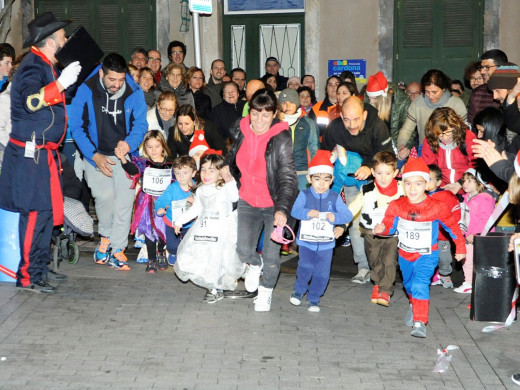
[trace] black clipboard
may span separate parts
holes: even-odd
[[[104,54],[100,47],[98,45],[83,26],[79,26],[71,35],[63,46],[56,52],[55,57],[64,67],[75,61],[79,61],[82,68],[78,78],[77,85],[80,85],[99,63]]]

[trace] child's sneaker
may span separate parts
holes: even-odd
[[[166,260],[166,256],[165,252],[159,252],[157,256],[157,261],[159,270],[163,271],[168,269],[168,264]]]
[[[379,295],[379,286],[374,284],[371,296],[371,303],[377,304],[378,299]]]
[[[168,257],[168,261],[167,259],[168,265],[173,266],[175,264],[176,260],[176,255],[172,254],[169,254]]]
[[[129,264],[128,266],[127,258],[123,251],[120,249],[118,249],[110,256],[109,265],[113,268],[117,270],[124,271],[129,271],[130,269]]]
[[[413,327],[411,333],[412,336],[420,338],[425,338],[426,336],[426,326],[423,322],[417,321],[415,323],[414,321]]]
[[[359,284],[363,284],[367,283],[370,279],[370,270],[366,269],[360,269],[356,275],[352,278],[352,282]]]
[[[381,305],[387,307],[390,305],[390,298],[389,294],[383,291],[384,292],[380,292],[376,303],[379,305]]]
[[[224,298],[223,291],[215,289],[208,291],[208,293],[204,299],[208,304],[216,303]]]
[[[148,264],[145,271],[147,273],[156,273],[157,271],[157,262],[155,261],[150,260],[148,263]]]
[[[311,312],[320,312],[320,310],[319,303],[315,302],[309,302],[308,305],[308,311]]]
[[[439,275],[439,278],[443,287],[447,289],[453,289],[454,286],[450,276],[445,276]]]
[[[470,283],[464,282],[461,285],[453,290],[454,292],[464,294],[471,294],[472,292],[472,286]]]
[[[439,271],[436,271],[432,278],[432,280],[431,285],[433,286],[437,285],[441,285],[442,283],[441,278],[440,280],[440,276],[438,272]]]
[[[303,294],[300,294],[295,291],[293,291],[290,298],[290,303],[297,306],[301,304],[303,296]]]
[[[110,239],[107,237],[101,236],[101,239],[98,245],[95,250],[94,255],[94,262],[97,264],[106,264],[109,262],[110,256]]]

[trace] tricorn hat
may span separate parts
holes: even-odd
[[[32,45],[36,43],[49,36],[58,30],[65,27],[72,22],[72,20],[62,21],[58,21],[55,16],[52,12],[45,12],[33,20],[28,24],[29,36],[24,43],[24,48]]]

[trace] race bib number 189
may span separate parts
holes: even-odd
[[[406,252],[424,254],[431,254],[432,238],[432,222],[418,222],[399,219],[398,226],[397,225],[399,242],[398,247]]]

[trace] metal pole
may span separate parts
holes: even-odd
[[[202,67],[201,64],[200,42],[199,21],[199,13],[193,13],[193,18],[194,36],[195,52],[195,56],[196,66],[200,68]]]

